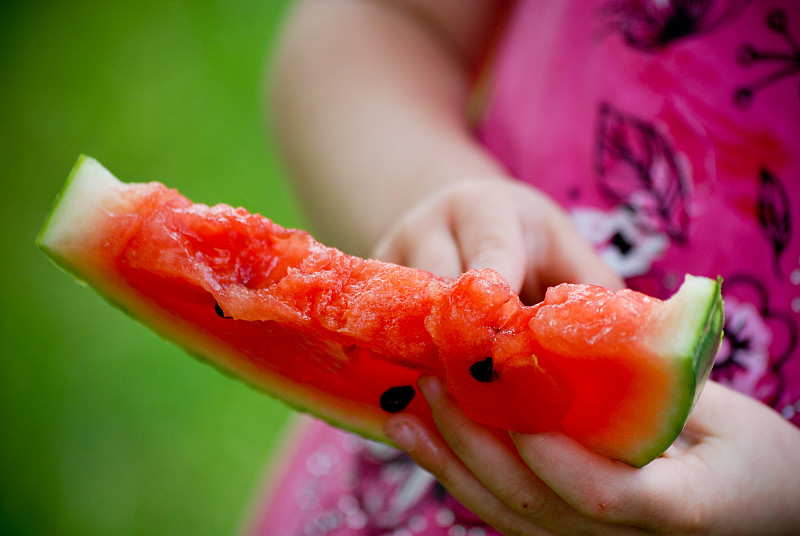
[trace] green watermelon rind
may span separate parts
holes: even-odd
[[[677,355],[672,358],[677,368],[678,384],[686,386],[682,392],[680,400],[676,400],[673,406],[674,411],[666,420],[661,437],[653,437],[649,447],[644,445],[636,455],[631,456],[625,461],[636,467],[641,467],[658,457],[668,449],[681,433],[699,397],[708,378],[721,342],[721,336],[724,322],[723,303],[721,292],[722,278],[712,279],[687,275],[681,289],[667,302],[690,301],[694,308],[688,308],[686,304],[673,303],[671,310],[678,314],[694,309],[696,317],[685,320],[687,326],[693,326],[692,332],[683,331],[686,337],[672,337],[678,345]]]
[[[51,244],[54,240],[54,233],[60,228],[60,224],[64,218],[65,207],[69,204],[65,199],[71,196],[76,178],[80,173],[85,173],[87,165],[92,166],[99,163],[90,157],[81,154],[72,168],[64,184],[54,200],[45,222],[36,239],[36,244],[58,268],[65,271],[71,275],[80,283],[87,284],[85,280],[65,257],[58,252]]]

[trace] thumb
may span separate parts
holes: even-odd
[[[645,500],[636,497],[643,485],[640,471],[622,462],[607,458],[588,449],[570,437],[558,432],[549,432],[531,435],[512,433],[511,436],[517,447],[521,457],[529,468],[558,495],[579,512],[611,523],[626,523],[636,519]]]

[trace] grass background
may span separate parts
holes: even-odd
[[[277,163],[264,125],[262,99],[266,63],[286,0],[168,0],[62,1],[20,0],[0,5],[0,133],[2,277],[0,337],[0,535],[230,534],[236,531],[262,479],[265,462],[282,433],[289,411],[278,403],[196,361],[150,333],[54,267],[34,245],[35,236],[77,156],[83,152],[98,159],[125,181],[161,180],[198,202],[243,205],[288,226],[304,227],[304,220]]]

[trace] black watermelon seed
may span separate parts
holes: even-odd
[[[415,389],[411,386],[406,385],[388,388],[380,397],[380,405],[383,410],[390,413],[395,413],[401,411],[406,408],[413,399],[415,395]]]
[[[215,301],[215,311],[218,316],[222,318],[229,319],[233,317],[227,316],[225,315],[222,309],[219,304]]]
[[[476,362],[471,365],[469,369],[471,375],[476,381],[487,383],[494,381],[498,376],[496,372],[493,368],[493,361],[491,356],[489,356],[484,359]]]

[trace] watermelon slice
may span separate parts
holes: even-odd
[[[441,375],[469,418],[499,428],[527,432],[560,429],[602,454],[640,467],[661,454],[679,434],[706,378],[721,339],[723,320],[719,280],[689,276],[674,296],[665,302],[628,290],[613,292],[599,287],[565,284],[549,289],[543,303],[525,307],[496,271],[471,271],[452,281],[419,270],[352,256],[318,243],[307,232],[282,228],[264,217],[236,207],[197,205],[159,183],[122,184],[93,158],[79,158],[37,241],[51,260],[147,326],[196,355],[307,412],[363,435],[385,441],[382,425],[392,412],[408,411],[430,422],[430,410],[415,388],[420,375]]]

